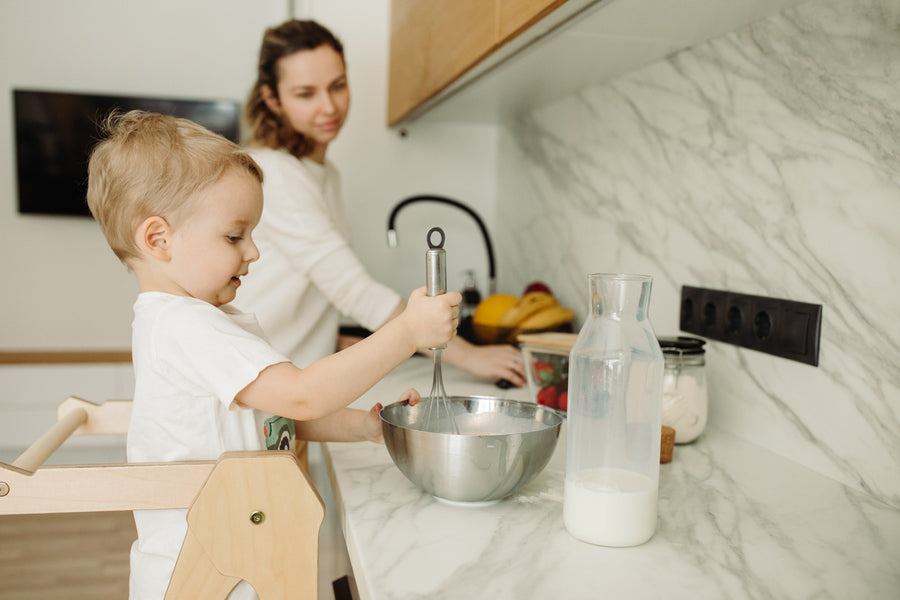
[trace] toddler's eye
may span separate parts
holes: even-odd
[[[227,236],[228,241],[232,243],[237,243],[241,241],[243,239],[242,236]]]

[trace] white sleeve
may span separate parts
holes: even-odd
[[[264,205],[263,218],[266,222],[268,241],[284,255],[296,272],[310,279],[313,283],[339,311],[355,320],[363,326],[373,330],[382,326],[401,300],[400,296],[390,288],[376,281],[370,276],[329,214],[321,189],[301,174],[284,168],[269,168],[264,169]]]

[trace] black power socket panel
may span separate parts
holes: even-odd
[[[681,300],[680,327],[682,331],[812,365],[818,367],[822,312],[822,305],[682,285]]]

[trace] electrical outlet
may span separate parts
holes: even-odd
[[[819,358],[819,346],[821,327],[822,305],[687,286],[683,286],[681,295],[680,330],[708,338],[817,366]]]

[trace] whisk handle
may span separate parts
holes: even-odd
[[[447,289],[446,266],[446,252],[443,247],[445,236],[443,230],[439,227],[432,227],[425,236],[429,247],[426,253],[426,292],[428,296],[437,296],[446,293]],[[433,243],[432,238],[433,234],[440,234],[440,239],[438,243]],[[446,344],[438,348],[431,348],[434,350],[446,348]]]

